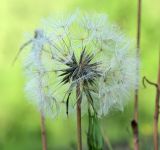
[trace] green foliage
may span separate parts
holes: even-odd
[[[88,121],[89,119],[88,132],[87,136],[88,148],[90,150],[103,150],[104,144],[104,140],[101,132],[100,125],[99,121],[95,113],[92,115],[89,109]]]

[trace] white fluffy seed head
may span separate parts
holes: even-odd
[[[112,109],[117,109],[122,110],[129,98],[131,92],[136,88],[138,83],[137,74],[138,69],[137,67],[138,59],[136,58],[135,51],[129,39],[119,30],[117,26],[110,24],[106,15],[102,14],[98,14],[90,15],[77,13],[67,17],[62,17],[55,20],[51,18],[42,20],[43,21],[47,34],[47,36],[43,30],[37,30],[32,43],[33,45],[25,65],[28,78],[26,89],[28,93],[35,96],[31,96],[36,102],[41,110],[48,112],[54,115],[58,112],[64,112],[64,107],[66,103],[66,94],[71,93],[68,105],[70,113],[74,111],[76,100],[75,90],[77,83],[81,83],[82,87],[82,110],[84,114],[87,112],[88,101],[86,95],[83,90],[83,83],[88,80],[94,77],[96,75],[91,72],[74,80],[71,78],[64,86],[61,82],[63,78],[60,75],[62,70],[67,69],[66,64],[72,61],[73,53],[75,57],[78,61],[84,48],[88,54],[93,54],[93,63],[99,63],[96,71],[101,73],[95,79],[96,88],[91,86],[90,92],[92,96],[95,109],[99,116],[105,115]]]
[[[32,41],[32,47],[30,52],[26,58],[24,62],[24,68],[27,79],[26,85],[25,88],[26,93],[29,99],[33,101],[38,107],[39,111],[40,111],[45,115],[49,115],[53,117],[58,113],[59,109],[58,103],[56,101],[53,94],[52,93],[50,87],[50,78],[48,74],[47,75],[46,66],[47,64],[44,63],[44,58],[46,54],[44,52],[44,47],[48,44],[48,40],[47,36],[43,30],[38,29],[38,30],[35,31],[35,33],[34,37]]]

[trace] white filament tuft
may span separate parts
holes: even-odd
[[[59,112],[60,107],[64,107],[64,98],[66,94],[75,90],[76,84],[80,82],[83,86],[83,82],[94,78],[96,86],[96,88],[89,89],[92,96],[95,108],[99,116],[107,115],[112,109],[124,110],[123,109],[130,97],[130,93],[136,88],[138,84],[137,73],[139,68],[136,68],[137,64],[139,61],[135,53],[135,49],[129,39],[121,32],[117,26],[111,24],[105,14],[82,15],[77,13],[67,17],[63,17],[55,19],[50,18],[42,20],[45,27],[47,36],[43,30],[36,30],[35,37],[32,42],[32,48],[25,62],[25,69],[28,80],[26,86],[26,91],[30,96],[38,105],[39,109],[54,116]],[[80,77],[73,81],[74,72],[69,82],[64,85],[60,82],[63,79],[60,75],[60,70],[66,69],[66,65],[72,61],[73,53],[75,57],[78,61],[81,53],[85,49],[88,54],[93,54],[93,63],[99,62],[99,66],[94,69],[99,73],[98,77],[92,72],[87,71],[86,75]],[[70,97],[69,108],[74,113],[75,97],[74,91]],[[82,92],[83,101],[82,103],[84,115],[87,111],[86,105],[87,103],[87,99],[85,93]]]

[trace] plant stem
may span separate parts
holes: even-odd
[[[131,123],[132,128],[133,132],[133,137],[134,135],[133,139],[134,137],[133,141],[134,139],[134,150],[139,150],[139,143],[138,130],[138,123],[134,118]]]
[[[108,148],[108,150],[113,150],[113,148],[108,137],[106,135],[105,137],[105,142]]]
[[[139,55],[140,41],[141,31],[141,2],[142,4],[141,0],[138,0],[138,8],[137,12],[138,10],[137,15],[137,53],[139,57]]]
[[[46,135],[45,122],[45,118],[43,113],[41,111],[41,131],[42,141],[42,145],[43,149],[42,147],[43,150],[47,150],[47,142]]]
[[[138,97],[139,99],[138,95],[138,91],[139,93],[138,86],[136,90],[135,89],[135,94],[134,109],[134,118],[131,123],[132,128],[134,137],[134,150],[139,150],[139,139],[138,124]],[[141,26],[141,0],[138,0],[138,4],[137,17],[137,50],[136,54],[139,59],[140,44],[140,40]],[[139,63],[137,63],[137,77],[139,74],[138,70],[139,66]]]
[[[80,93],[80,84],[78,84],[76,88],[76,92],[77,104],[77,145],[78,143],[77,148],[78,150],[82,150],[82,140],[81,125],[81,101],[82,99]]]
[[[154,140],[154,150],[158,150],[158,146],[159,148],[158,143],[158,138],[159,140],[158,135],[158,126],[159,114],[159,110],[160,106],[159,105],[160,91],[160,55],[159,57],[158,72],[158,78],[157,85],[158,85],[156,89],[156,94],[155,105],[154,120],[154,136],[153,134]]]
[[[98,118],[96,113],[93,113],[92,115],[90,108],[88,108],[88,120],[89,118],[88,129],[87,138],[88,150],[103,150],[104,144],[104,140],[103,135],[102,135],[100,126]]]

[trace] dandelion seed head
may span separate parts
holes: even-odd
[[[71,15],[68,17],[61,17],[54,19],[51,18],[43,19],[43,29],[39,29],[35,31],[35,36],[32,43],[32,48],[27,58],[26,65],[25,66],[28,78],[26,91],[29,93],[35,93],[31,97],[35,99],[40,109],[44,109],[44,112],[49,112],[55,115],[66,112],[70,114],[75,112],[76,96],[75,92],[77,85],[80,85],[80,95],[82,98],[82,111],[84,115],[87,111],[88,107],[92,107],[93,111],[98,114],[99,117],[106,115],[113,109],[123,110],[130,97],[130,93],[137,87],[137,81],[138,83],[137,74],[138,69],[136,66],[138,60],[135,54],[135,49],[132,45],[132,43],[125,34],[123,34],[117,26],[110,24],[108,17],[104,14],[94,14],[90,15],[86,14],[77,13]]]

